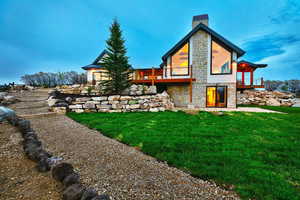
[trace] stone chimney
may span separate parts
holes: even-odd
[[[196,27],[199,23],[201,23],[207,26],[208,26],[208,14],[205,14],[201,15],[193,16],[192,27],[192,28]]]

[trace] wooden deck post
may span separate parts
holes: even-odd
[[[252,87],[253,83],[253,69],[250,73],[250,84]]]
[[[152,78],[151,76],[152,82],[152,86],[154,86],[154,68],[152,66]]]
[[[192,97],[193,93],[192,84],[192,79],[193,81],[192,76],[192,64],[190,67],[190,76],[189,91],[189,99],[191,104],[192,102]]]
[[[244,87],[245,83],[245,78],[244,71],[242,71],[242,84]]]

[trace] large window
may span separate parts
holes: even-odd
[[[230,74],[232,73],[231,64],[231,52],[226,49],[225,48],[214,41],[212,41],[211,56],[211,74]]]
[[[171,69],[172,75],[178,76],[187,75],[189,74],[189,43],[186,43],[183,47],[179,49],[176,53],[172,55],[171,60]]]
[[[212,86],[208,87],[207,88],[207,98],[206,103],[207,107],[226,107],[227,105],[227,87],[225,86]]]

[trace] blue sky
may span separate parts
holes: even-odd
[[[192,15],[209,14],[209,26],[223,36],[247,51],[246,55],[242,58],[253,62],[266,63],[270,65],[265,69],[258,70],[256,76],[263,76],[267,79],[276,79],[280,80],[300,78],[300,0],[225,0],[191,0],[187,1],[177,0],[116,0],[112,1],[100,0],[0,0],[0,83],[11,82],[19,82],[20,76],[41,71],[48,72],[68,71],[72,70],[83,72],[80,67],[91,63],[105,47],[105,41],[109,35],[108,28],[114,18],[118,18],[125,37],[131,64],[135,67],[147,67],[156,66],[161,63],[161,56],[185,35],[191,28]]]

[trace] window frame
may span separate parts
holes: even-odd
[[[170,55],[170,75],[173,76],[189,76],[190,74],[190,42],[188,41],[189,42],[185,43],[181,46],[180,47],[176,52]],[[173,74],[172,62],[172,58],[182,47],[183,49],[183,45],[184,47],[187,43],[188,45],[188,69],[187,67],[188,71],[187,74]]]
[[[222,85],[216,85],[212,86],[206,86],[206,107],[209,108],[227,108],[228,102],[228,86]],[[207,96],[207,92],[209,87],[214,87],[216,90],[216,96],[215,105],[217,105],[217,91],[218,87],[222,87],[225,88],[225,98],[226,96],[225,100],[226,104],[225,102],[224,106],[208,106]]]
[[[233,72],[232,68],[233,56],[233,51],[226,46],[226,45],[221,42],[217,41],[217,39],[213,38],[211,38],[211,42],[210,55],[210,75],[231,75]],[[212,61],[213,47],[213,42],[217,43],[219,45],[229,52],[230,54],[230,72],[228,73],[213,73],[213,69],[212,71],[213,65]]]

